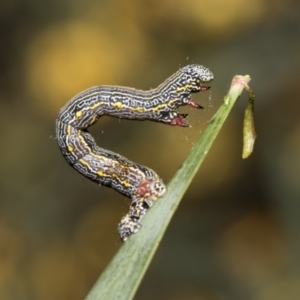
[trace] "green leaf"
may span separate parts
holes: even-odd
[[[233,106],[247,84],[250,80],[250,76],[235,76],[228,94],[224,99],[224,102],[211,120],[207,127],[189,154],[182,166],[176,173],[168,185],[168,190],[165,196],[157,201],[142,220],[142,228],[138,233],[130,237],[119,250],[102,274],[86,298],[86,300],[95,300],[112,299],[127,300],[133,298],[150,263],[170,221],[183,196],[204,159]]]

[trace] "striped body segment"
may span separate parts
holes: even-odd
[[[129,213],[122,218],[118,228],[121,239],[125,241],[131,234],[137,232],[140,227],[140,220],[154,201],[165,193],[166,189],[164,184],[158,175],[152,170],[147,167],[137,164],[117,154],[99,147],[87,129],[94,124],[103,115],[121,118],[140,120],[150,120],[167,124],[185,127],[190,126],[184,121],[188,114],[181,114],[177,111],[180,106],[189,105],[195,108],[202,108],[191,99],[191,94],[209,89],[204,83],[213,80],[213,75],[211,71],[201,65],[188,65],[178,71],[156,88],[148,91],[143,91],[125,87],[111,86],[101,86],[88,89],[73,97],[61,110],[56,121],[56,136],[62,153],[69,164],[83,175],[96,183],[110,187],[132,199]]]

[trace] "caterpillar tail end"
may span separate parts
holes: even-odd
[[[140,230],[141,226],[141,224],[139,224],[137,220],[134,219],[128,214],[121,219],[121,221],[118,226],[118,230],[120,237],[121,241],[125,242],[128,238],[130,236],[135,233],[136,233]]]
[[[124,216],[118,226],[118,229],[121,240],[124,242],[128,239],[128,237],[135,233],[136,233],[140,230],[141,226],[140,222],[141,220],[144,216],[149,208],[153,205],[154,201],[143,197],[135,197],[130,205],[130,209],[129,213]]]
[[[133,234],[138,232],[140,230],[141,226],[140,222],[146,213],[148,209],[152,206],[156,199],[162,196],[166,192],[166,188],[162,181],[160,180],[147,179],[140,183],[139,187],[137,189],[136,194],[131,203],[129,213],[124,216],[118,226],[118,229],[121,240],[124,242]]]

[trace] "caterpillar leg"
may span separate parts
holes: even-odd
[[[137,198],[132,201],[132,202],[130,206],[130,210],[129,213],[124,216],[118,226],[118,230],[122,241],[125,242],[129,236],[137,232],[138,232],[141,227],[140,221],[146,213],[146,212],[153,204],[155,202],[146,198]]]

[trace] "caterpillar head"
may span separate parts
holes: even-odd
[[[204,83],[212,81],[214,78],[213,73],[207,68],[201,65],[198,65],[194,64],[192,65],[188,65],[180,69],[180,71],[182,74],[182,79],[180,83],[181,87],[178,87],[178,89],[182,88],[186,91],[193,93],[201,91],[206,90],[210,88],[203,85]]]

